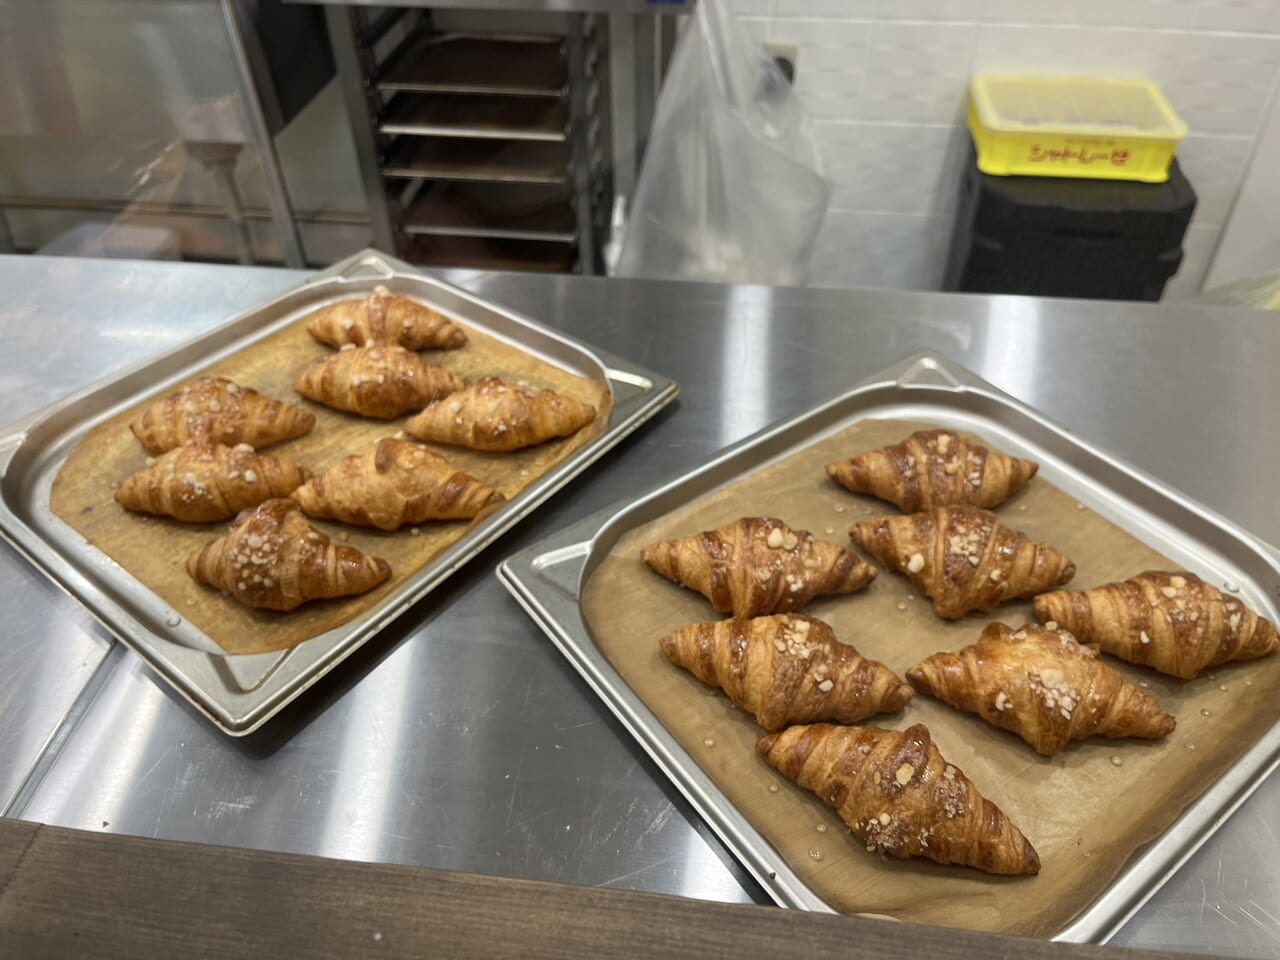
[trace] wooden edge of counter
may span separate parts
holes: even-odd
[[[145,958],[183,954],[254,958],[267,956],[346,957],[368,956],[617,958],[783,956],[995,960],[999,958],[1173,958],[1179,954],[1048,943],[853,917],[700,901],[669,896],[103,834],[0,819],[0,956],[31,958],[74,956]]]

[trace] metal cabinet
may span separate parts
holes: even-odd
[[[500,269],[595,272],[603,218],[611,197],[603,21],[590,13],[553,14],[548,21],[558,32],[508,32],[501,12],[489,13],[494,30],[453,30],[441,25],[428,9],[410,7],[388,8],[378,13],[362,6],[327,6],[329,32],[369,203],[375,244],[416,263]]]

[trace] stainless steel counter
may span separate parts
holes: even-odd
[[[699,463],[708,453],[816,402],[923,346],[940,350],[1007,391],[1224,513],[1272,543],[1280,543],[1280,521],[1269,479],[1280,467],[1280,436],[1269,419],[1280,406],[1280,324],[1273,315],[1241,311],[868,291],[798,290],[455,273],[453,281],[676,378],[685,387],[680,402],[402,621],[406,626],[353,661],[257,739],[233,743],[214,732],[9,549],[0,546],[0,799],[13,815],[62,825],[168,838],[664,892],[727,902],[763,898],[492,577],[494,563],[517,548]],[[11,420],[112,370],[155,353],[297,282],[300,274],[242,268],[0,257],[0,419]],[[1274,775],[1120,932],[1118,943],[1256,957],[1280,951],[1280,778]]]

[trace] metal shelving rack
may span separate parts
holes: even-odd
[[[444,32],[435,28],[429,9],[397,6],[374,14],[368,7],[327,6],[328,29],[369,204],[375,245],[417,263],[504,269],[597,272],[599,235],[612,191],[605,118],[609,102],[601,47],[605,39],[594,14],[571,13],[558,20],[568,25],[563,34]]]

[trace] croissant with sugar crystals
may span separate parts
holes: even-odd
[[[959,768],[943,759],[925,726],[917,724],[903,731],[815,724],[790,728],[761,738],[756,751],[780,773],[812,792],[835,810],[867,849],[898,859],[924,857],[943,864],[960,864],[1001,875],[1038,874],[1040,861],[1032,845],[1004,813],[983,796]]]
[[[406,297],[392,294],[386,287],[378,286],[367,298],[341,301],[311,314],[308,320],[308,331],[317,341],[337,348],[349,343],[359,346],[370,344],[398,344],[411,350],[460,348],[467,343],[466,334],[440,312]]]
[[[1274,654],[1280,647],[1280,638],[1274,626],[1233,597],[1228,596],[1194,575],[1187,573],[1147,572],[1122,583],[1113,583],[1086,591],[1058,591],[1036,597],[1034,614],[1043,622],[1052,621],[1082,639],[1099,645],[1105,653],[1183,679],[1195,678],[1206,667],[1232,661],[1250,660]]]
[[[187,560],[187,571],[197,582],[213,586],[247,606],[287,612],[310,600],[362,594],[390,578],[392,569],[384,560],[372,558],[349,546],[335,546],[327,535],[309,525],[295,501],[274,498],[239,516],[228,534],[212,542]]]
[[[554,438],[569,436],[595,419],[596,411],[592,406],[550,390],[536,390],[528,386],[508,383],[498,378],[489,377],[430,405],[409,420],[405,426],[406,433],[416,439],[494,452],[507,452],[539,444]]]
[[[876,570],[851,552],[816,539],[807,531],[794,531],[779,519],[757,517],[743,518],[717,530],[675,540],[662,541],[643,548],[642,559],[651,569],[672,581],[704,594],[719,613],[750,617],[799,609],[818,595],[849,594],[864,588],[876,577]]]
[[[152,403],[131,421],[130,428],[141,444],[152,454],[159,454],[190,442],[220,443],[229,446],[245,443],[257,449],[308,433],[314,425],[314,415],[300,407],[275,401],[255,391],[223,378],[202,378],[193,384]]]
[[[1092,736],[1161,739],[1175,728],[1175,719],[1161,709],[1155,698],[1103,663],[1096,647],[1079,644],[1070,634],[1030,625],[1015,630],[996,622],[985,627],[977,643],[955,653],[942,652],[931,656],[907,673],[912,685],[960,710],[976,714],[993,725],[1016,733],[1042,755],[1054,755],[1072,741]]]
[[[385,437],[367,454],[350,457],[295,490],[292,496],[309,516],[389,530],[429,520],[451,520],[472,519],[489,505],[505,501],[503,495],[474,477],[456,470],[442,457],[414,443]]]
[[[752,713],[765,730],[778,730],[790,724],[827,720],[850,724],[879,713],[899,711],[911,698],[914,691],[885,665],[861,656],[854,648],[838,641],[829,624],[801,615],[780,615],[696,624],[661,639],[662,653],[674,664],[688,670],[705,683],[723,690],[735,705]]]
[[[918,431],[899,444],[873,451],[827,466],[828,475],[852,492],[869,494],[894,504],[903,512],[912,513],[943,506],[972,505],[990,509],[999,505],[1024,488],[1036,474],[1038,466],[1035,462],[1011,457],[966,440],[958,434],[944,430]]]
[[[287,496],[308,478],[309,473],[290,458],[259,455],[247,444],[230,447],[220,444],[187,444],[163,454],[147,467],[125,480],[116,491],[115,498],[123,507],[132,511],[171,516],[184,522],[205,523],[229,518],[268,499]]]
[[[426,362],[417,354],[396,344],[357,348],[345,347],[334,355],[315,362],[303,372],[295,388],[302,395],[332,408],[373,418],[392,419],[462,389],[465,385],[462,379],[446,369]]]
[[[942,619],[957,619],[972,611],[989,611],[1007,600],[1032,596],[1069,581],[1075,572],[1074,563],[1048,545],[1034,542],[1015,530],[1004,527],[990,511],[967,507],[942,508],[904,516],[885,517],[855,524],[849,534],[853,542],[886,565],[906,575],[919,592],[932,598],[935,611]]]

